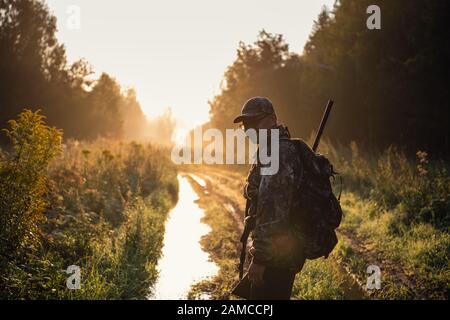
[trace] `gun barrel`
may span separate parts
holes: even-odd
[[[332,108],[334,102],[333,100],[329,100],[326,107],[320,124],[319,129],[316,136],[313,147],[312,148],[315,153],[317,149],[320,142],[321,137],[328,118]]]

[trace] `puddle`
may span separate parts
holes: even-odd
[[[191,286],[200,280],[216,275],[219,269],[217,265],[209,260],[209,255],[202,250],[199,242],[202,236],[211,231],[210,227],[200,221],[205,212],[194,202],[199,198],[186,178],[178,174],[179,188],[179,199],[177,204],[170,212],[165,227],[165,232],[163,248],[162,250],[163,254],[158,263],[159,276],[157,281],[152,290],[153,294],[148,299],[164,299],[169,300],[186,299]],[[197,177],[193,178],[201,185],[206,185],[205,181]]]
[[[202,179],[196,175],[192,174],[189,174],[189,176],[201,186],[201,187],[206,188],[206,184],[205,180]]]

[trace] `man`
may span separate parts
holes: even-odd
[[[273,105],[269,99],[262,97],[253,97],[244,104],[241,114],[233,121],[237,123],[242,122],[244,130],[253,129],[258,133],[263,129],[267,129],[269,135],[271,129],[279,129],[279,171],[272,175],[261,175],[261,164],[257,160],[250,170],[244,190],[244,196],[249,202],[246,223],[254,219],[254,228],[252,232],[252,245],[249,251],[251,258],[248,274],[251,284],[251,299],[290,299],[293,284],[296,273],[301,270],[305,261],[301,248],[301,242],[296,234],[292,229],[292,224],[290,220],[290,211],[294,204],[299,180],[301,179],[302,165],[299,155],[294,144],[291,140],[287,127],[278,124]],[[267,140],[269,148],[270,144],[270,136]]]

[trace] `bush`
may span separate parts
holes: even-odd
[[[26,109],[19,117],[17,121],[12,119],[9,123],[11,128],[4,130],[11,141],[13,150],[10,154],[3,153],[0,163],[0,174],[1,178],[0,191],[0,252],[3,267],[5,257],[9,262],[18,261],[31,249],[35,249],[39,243],[39,232],[38,223],[43,220],[43,213],[46,203],[43,197],[46,191],[47,168],[51,160],[55,158],[60,151],[61,132],[57,129],[46,126],[44,122],[44,116]]]
[[[0,151],[0,172],[2,179],[0,183],[0,234],[1,238],[0,257],[0,298],[50,299],[94,299],[145,298],[151,284],[156,278],[156,263],[160,255],[166,214],[177,198],[178,187],[175,168],[170,161],[168,150],[148,145],[107,140],[85,143],[69,139],[61,146],[61,132],[45,125],[43,115],[25,110],[16,121],[11,121],[11,129],[6,132],[12,143],[11,152]],[[66,284],[67,275],[65,271],[69,265],[81,266],[81,290],[67,290]]]

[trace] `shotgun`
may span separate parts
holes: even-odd
[[[316,152],[325,126],[330,113],[334,102],[333,100],[329,100],[327,104],[317,133],[312,149],[315,153]]]

